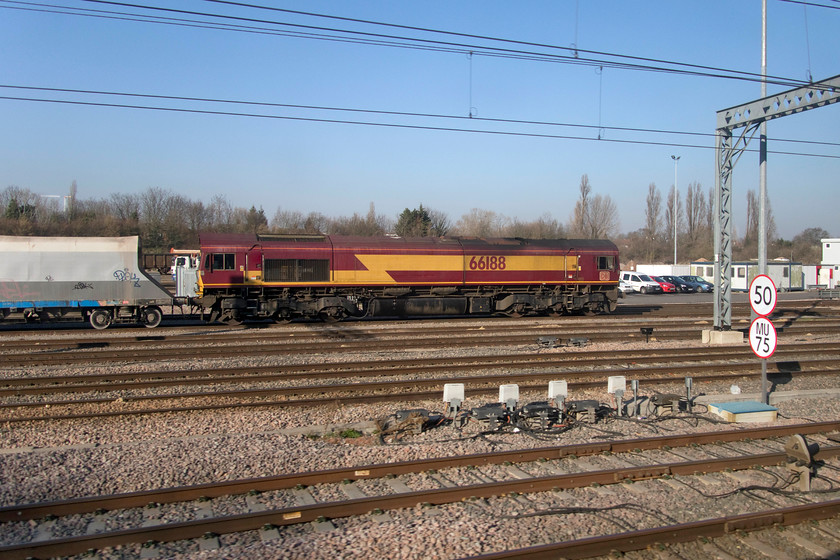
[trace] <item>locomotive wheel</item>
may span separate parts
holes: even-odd
[[[141,312],[141,323],[147,328],[154,328],[160,325],[162,318],[162,313],[161,308],[154,306],[144,308]]]
[[[230,309],[228,310],[224,310],[219,318],[219,321],[225,324],[234,326],[242,324],[242,318],[236,310]]]
[[[328,323],[335,323],[340,321],[344,318],[345,314],[343,309],[339,307],[335,307],[331,308],[327,308],[319,312],[318,316],[323,322]]]
[[[567,310],[563,306],[563,305],[558,303],[554,305],[554,306],[550,308],[550,316],[560,316],[568,314]]]
[[[506,313],[509,317],[515,318],[519,318],[523,317],[527,314],[527,310],[525,304],[521,303],[517,303],[512,306]]]
[[[287,324],[291,322],[292,318],[291,314],[291,310],[287,308],[283,308],[278,311],[273,317],[274,322],[278,324]]]
[[[112,317],[110,311],[106,309],[95,309],[90,313],[89,322],[94,329],[101,330],[105,329],[111,325],[112,321]]]

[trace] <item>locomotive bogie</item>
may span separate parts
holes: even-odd
[[[548,240],[432,238],[407,239],[395,238],[374,239],[333,236],[267,236],[210,234],[201,236],[202,260],[198,278],[201,304],[208,309],[211,320],[238,321],[241,317],[286,320],[297,317],[317,317],[329,321],[351,316],[459,315],[477,313],[501,313],[516,316],[537,313],[611,312],[616,304],[619,267],[616,245],[604,240]]]

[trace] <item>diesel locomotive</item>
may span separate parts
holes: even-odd
[[[618,250],[611,241],[570,239],[530,240],[515,238],[405,238],[393,237],[373,238],[327,235],[230,234],[202,233],[196,302],[204,309],[206,319],[234,324],[247,319],[263,318],[284,321],[306,316],[332,322],[346,317],[379,316],[502,314],[516,317],[534,313],[611,313],[617,304],[620,267]]]

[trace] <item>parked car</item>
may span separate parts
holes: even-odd
[[[661,277],[657,276],[651,276],[652,280],[658,283],[662,289],[663,293],[672,293],[676,292],[676,288],[674,284],[668,281]]]
[[[697,291],[708,292],[712,292],[714,288],[713,284],[703,279],[702,277],[689,275],[683,275],[682,278],[689,282],[693,282],[699,285],[700,289]]]
[[[662,293],[662,289],[659,284],[646,275],[628,271],[622,271],[620,277],[620,281],[623,281],[632,288],[634,292],[645,294],[652,293]]]
[[[697,291],[697,285],[693,283],[690,284],[680,277],[678,276],[673,276],[668,275],[660,277],[673,284],[678,292],[683,293],[693,293]]]
[[[703,292],[704,290],[704,286],[692,280],[690,280],[684,276],[680,276],[683,282],[684,282],[693,288],[693,291],[698,292]]]
[[[634,291],[633,287],[628,283],[623,280],[620,280],[619,286],[619,290],[620,294],[624,294],[633,293]]]

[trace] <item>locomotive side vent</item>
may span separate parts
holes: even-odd
[[[329,259],[265,259],[263,267],[263,281],[268,282],[326,282],[330,280]]]

